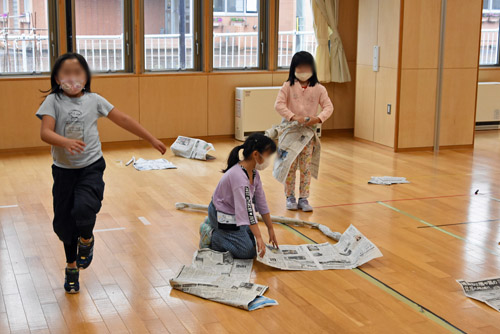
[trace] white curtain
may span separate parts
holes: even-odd
[[[318,78],[320,82],[331,82],[330,60],[330,56],[328,46],[328,23],[325,16],[323,15],[316,2],[316,0],[311,0],[312,9],[314,20],[313,25],[317,42],[315,58],[317,68],[317,72]]]
[[[351,81],[350,72],[340,36],[338,32],[338,24],[339,0],[311,0],[312,4],[315,30],[318,46],[316,53],[318,72],[327,72],[331,73],[327,76],[323,73],[326,78],[330,77],[328,81],[341,83]],[[326,47],[326,56],[324,51],[319,45],[324,42],[325,37],[328,33],[328,28],[325,35],[323,25],[325,22],[329,28],[330,51]],[[329,66],[325,68],[323,56],[329,57]],[[318,22],[318,28],[323,28],[318,30],[315,23]],[[319,58],[321,62],[317,62]]]

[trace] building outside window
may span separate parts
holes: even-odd
[[[484,0],[483,3],[482,29],[481,33],[480,56],[480,65],[485,66],[500,66],[499,53],[499,40],[500,18],[500,0]]]
[[[262,53],[264,31],[261,23],[260,6],[261,1],[257,0],[214,0],[213,5],[213,67],[216,69],[238,68],[243,69],[260,68],[263,62]]]
[[[49,32],[49,4],[47,0],[0,0],[0,74],[29,74],[46,72],[50,72],[51,62]]]
[[[195,57],[199,54],[198,35],[194,28],[195,7],[192,0],[144,0],[144,66],[147,71],[157,71],[187,69],[195,69]]]
[[[314,34],[312,10],[310,0],[279,0],[279,19],[278,48],[278,67],[289,67],[292,56],[299,51],[308,51],[314,55],[316,47],[316,39]]]

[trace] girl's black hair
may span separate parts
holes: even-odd
[[[258,151],[260,154],[264,154],[266,152],[274,153],[277,149],[275,142],[270,138],[262,134],[258,133],[254,133],[247,138],[243,144],[236,147],[232,149],[228,158],[227,164],[227,168],[221,171],[224,173],[239,162],[239,151],[243,149],[243,153],[244,159],[248,159],[254,151]]]
[[[71,59],[77,59],[80,64],[84,70],[86,74],[87,78],[86,83],[84,88],[85,92],[91,92],[91,72],[87,62],[83,56],[77,53],[66,53],[57,58],[52,69],[50,78],[51,84],[51,89],[44,91],[40,92],[51,94],[58,94],[63,92],[56,80],[56,78],[62,65],[66,60]]]
[[[319,81],[317,77],[317,73],[315,63],[314,57],[308,52],[304,51],[301,51],[294,54],[292,58],[290,67],[289,72],[289,76],[287,80],[292,87],[294,84],[296,79],[295,74],[296,67],[300,65],[307,65],[311,66],[312,70],[312,75],[309,81],[309,86],[315,86]]]

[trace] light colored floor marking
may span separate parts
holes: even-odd
[[[378,204],[382,205],[392,210],[404,215],[417,221],[430,227],[439,231],[455,238],[463,241],[476,247],[478,247],[494,255],[498,255],[500,254],[496,251],[485,246],[481,244],[479,244],[471,240],[468,240],[460,236],[429,223],[409,213],[382,202],[378,202]]]
[[[145,225],[151,225],[151,224],[146,218],[141,216],[142,217],[138,217],[139,220]]]
[[[18,205],[2,205],[4,206],[0,206],[0,208],[11,208],[18,207]]]
[[[439,325],[446,329],[451,333],[462,334],[466,333],[466,332],[453,325],[443,318],[437,315],[431,311],[410,299],[374,277],[362,270],[357,268],[351,270],[358,275],[371,283],[390,295],[424,316]],[[317,242],[291,227],[283,224],[279,224],[287,230],[295,234],[305,241],[309,243],[317,243]]]
[[[120,228],[114,228],[100,229],[96,229],[92,232],[102,232],[113,231],[124,230],[127,228],[123,227],[118,227]]]

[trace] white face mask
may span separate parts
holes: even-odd
[[[307,72],[299,73],[295,72],[295,77],[300,81],[304,82],[308,80],[312,77],[312,73],[311,72]]]
[[[264,158],[263,158],[261,154],[261,156],[263,159],[264,160],[263,163],[256,163],[256,167],[255,168],[260,171],[264,170],[265,169],[269,166],[271,161],[270,157]]]
[[[84,88],[82,80],[75,78],[67,78],[69,79],[65,79],[61,80],[61,84],[60,85],[61,89],[69,95],[76,95],[80,93],[83,89]]]

